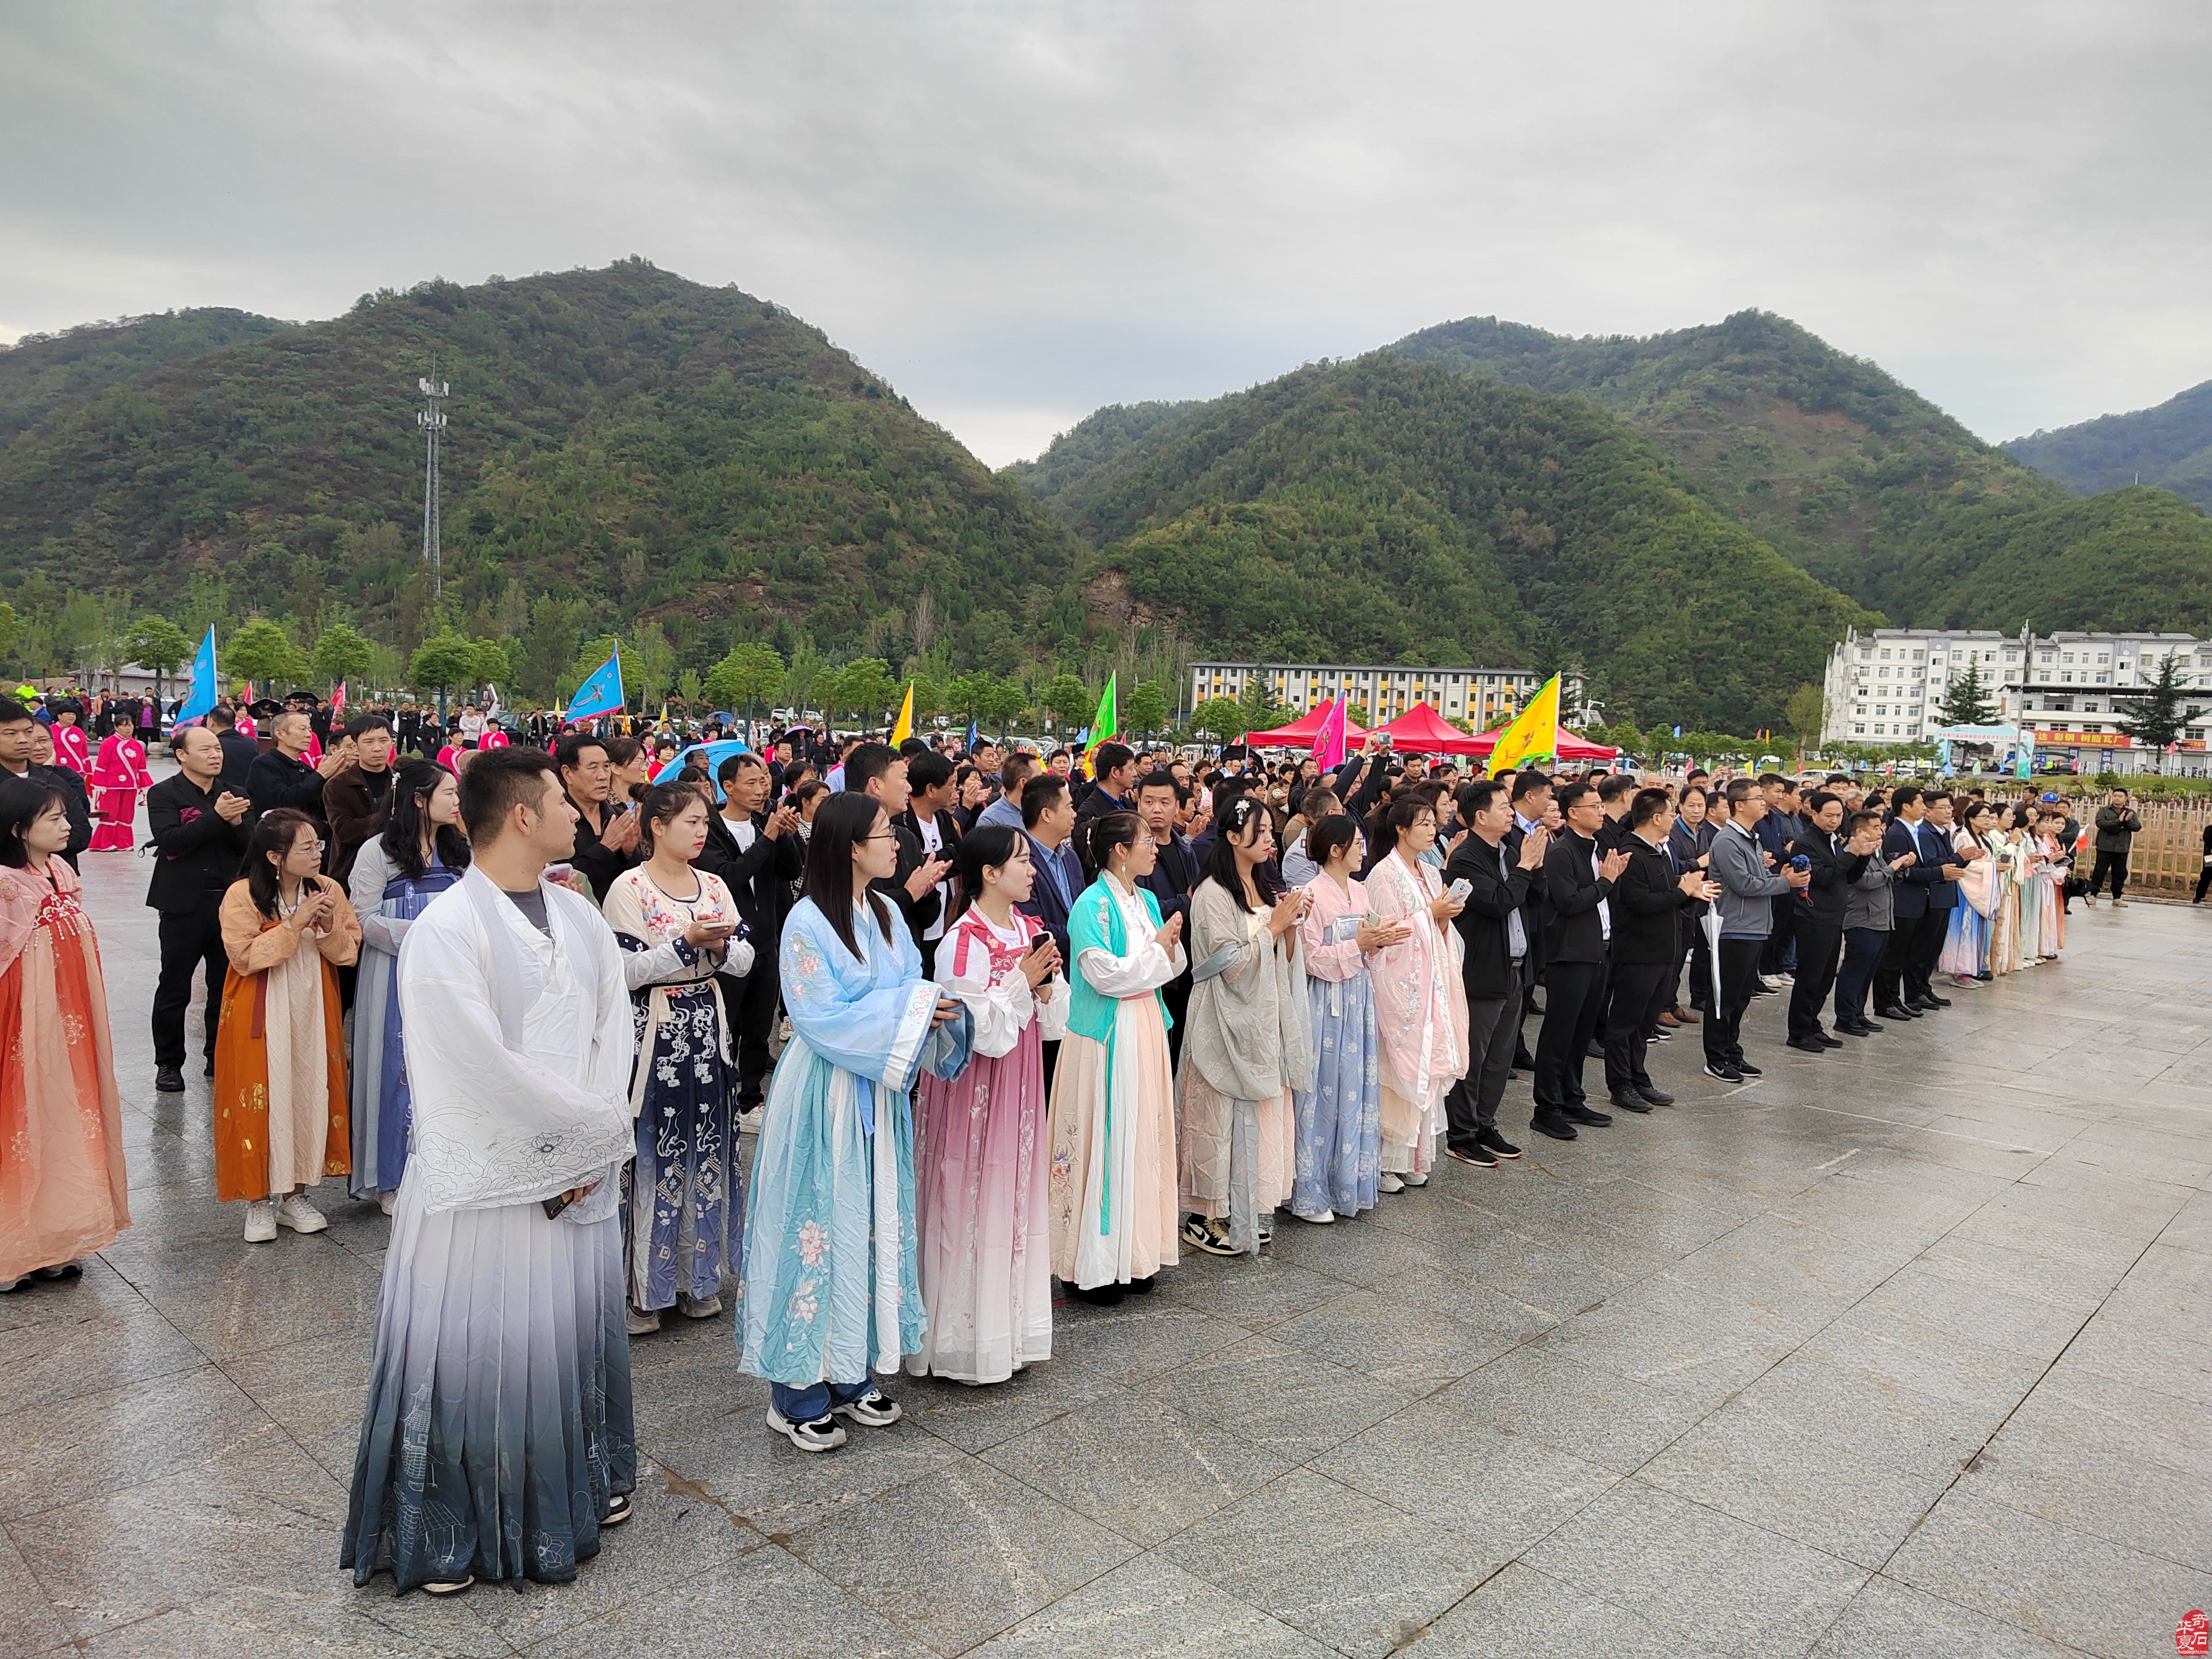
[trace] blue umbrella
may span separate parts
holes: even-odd
[[[693,744],[680,750],[656,777],[672,780],[680,774],[693,756],[704,756],[709,781],[715,780],[721,766],[732,756],[753,752],[743,739],[727,738],[711,743]],[[714,783],[716,801],[720,802],[724,797],[718,781]]]

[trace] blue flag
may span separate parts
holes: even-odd
[[[971,718],[971,723],[968,730],[963,744],[963,752],[972,754],[975,748],[978,734],[978,728],[976,721]]]
[[[566,722],[570,724],[621,711],[625,705],[617,648],[579,688],[566,714]]]
[[[173,729],[180,728],[208,714],[217,702],[217,675],[215,628],[210,623],[196,655],[190,687],[174,720]]]

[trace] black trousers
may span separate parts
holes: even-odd
[[[1538,1114],[1584,1103],[1586,1093],[1582,1079],[1583,1066],[1604,1000],[1607,969],[1604,963],[1568,963],[1553,961],[1546,966],[1546,1008],[1534,1058],[1534,1088],[1535,1109]]]
[[[1605,1036],[1605,1073],[1608,1092],[1638,1085],[1651,1086],[1645,1063],[1650,1034],[1662,1012],[1671,1006],[1677,966],[1672,963],[1614,963],[1611,969],[1611,985]]]
[[[1802,909],[1793,893],[1775,897],[1770,901],[1773,925],[1762,949],[1760,973],[1771,975],[1784,971],[1790,961],[1790,949],[1802,918]]]
[[[1908,1006],[1912,1000],[1932,996],[1932,976],[1948,935],[1951,908],[1932,908],[1917,922],[1906,966],[1905,987]]]
[[[2100,849],[2096,854],[2087,890],[2088,895],[2094,899],[2106,884],[2106,875],[2109,871],[2112,896],[2116,900],[2120,898],[2128,876],[2130,854],[2127,851],[2108,852]]]
[[[1712,1001],[1713,972],[1711,947],[1701,917],[1686,913],[1685,924],[1689,936],[1687,943],[1689,982],[1687,1007],[1699,1011],[1708,1010]]]
[[[1171,1070],[1179,1066],[1180,1047],[1194,981],[1187,971],[1161,988],[1161,994],[1170,1021],[1168,1032]],[[1057,1049],[1056,1043],[1046,1046]]]
[[[1796,927],[1796,962],[1788,1012],[1788,1034],[1792,1040],[1821,1034],[1821,1012],[1838,975],[1843,931],[1840,926],[1808,916],[1799,916]]]
[[[1519,1034],[1522,993],[1518,982],[1504,996],[1468,998],[1469,1066],[1466,1075],[1448,1091],[1445,1101],[1448,1145],[1467,1150],[1474,1148],[1480,1131],[1494,1128],[1497,1112],[1510,1075]]]
[[[1862,927],[1845,929],[1842,960],[1838,972],[1835,990],[1835,1020],[1839,1028],[1866,1023],[1868,989],[1894,934]]]
[[[720,979],[725,1006],[732,1024],[732,1041],[737,1060],[739,1104],[745,1109],[761,1103],[764,1096],[763,1082],[771,1068],[769,1039],[775,1025],[780,991],[777,965],[774,954],[757,949],[753,969],[741,980]]]
[[[1756,992],[1765,940],[1723,937],[1720,942],[1721,1006],[1706,1015],[1700,1030],[1707,1063],[1716,1066],[1730,1066],[1744,1058],[1740,1035],[1741,1020]]]
[[[210,896],[204,906],[190,912],[161,913],[158,922],[160,969],[151,1012],[151,1030],[155,1065],[182,1067],[186,1059],[185,1017],[191,998],[194,972],[204,965],[207,991],[204,1022],[206,1057],[215,1054],[221,1000],[228,963],[221,933],[218,896]]]
[[[2209,889],[2212,889],[2212,862],[2207,862],[2203,866],[2196,884],[2193,902],[2203,902]]]

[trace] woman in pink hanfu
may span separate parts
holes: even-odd
[[[1382,923],[1411,923],[1409,937],[1370,957],[1380,1053],[1382,1192],[1392,1193],[1426,1184],[1442,1127],[1443,1096],[1467,1069],[1468,1012],[1449,921],[1462,908],[1444,893],[1439,875],[1420,858],[1437,839],[1437,813],[1430,800],[1418,793],[1395,800],[1378,823],[1370,823],[1370,844],[1383,849],[1364,879],[1369,905]]]
[[[131,850],[135,844],[134,823],[143,793],[152,783],[145,749],[132,729],[120,726],[101,742],[88,781],[94,793],[93,810],[97,822],[88,850]]]
[[[1053,940],[1038,921],[1012,908],[1029,897],[1034,876],[1027,836],[1001,825],[971,830],[958,849],[962,890],[975,901],[947,931],[935,958],[938,985],[966,1005],[974,1020],[973,1059],[950,1083],[925,1073],[915,1118],[916,1224],[921,1288],[929,1322],[921,1347],[905,1361],[907,1371],[976,1384],[1004,1382],[1018,1370],[1050,1358],[1052,1335],[1049,1214],[1050,1136],[1041,1042],[1065,1036],[1070,997]]]
[[[88,775],[92,769],[92,752],[88,735],[77,722],[80,717],[79,706],[71,699],[58,705],[51,733],[54,742],[58,763],[66,766],[82,777]]]

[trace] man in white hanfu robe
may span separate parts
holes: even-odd
[[[389,1569],[398,1589],[453,1592],[480,1578],[566,1581],[599,1549],[600,1529],[629,1517],[635,1470],[617,1176],[634,1147],[627,1097],[635,1040],[619,946],[596,907],[543,878],[546,863],[573,848],[576,815],[543,751],[511,748],[478,753],[462,783],[462,811],[475,856],[466,877],[429,902],[405,934],[398,971],[404,1054],[413,1098],[413,1144],[394,1213],[379,1305],[373,1372],[341,1559],[360,1584]]]

